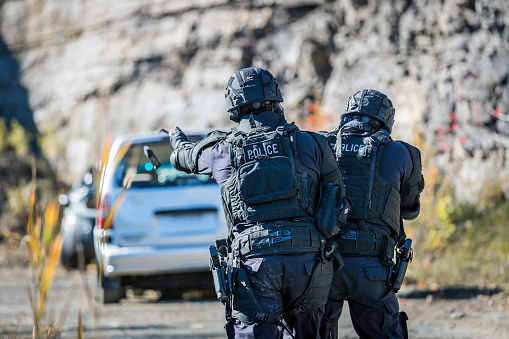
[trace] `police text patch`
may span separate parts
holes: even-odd
[[[341,146],[341,153],[347,155],[364,155],[365,151],[364,149],[366,145],[363,143],[342,143]]]
[[[282,148],[280,144],[277,140],[272,139],[265,142],[255,143],[257,144],[246,145],[243,147],[246,160],[251,160],[256,158],[263,157],[282,156],[283,154]]]

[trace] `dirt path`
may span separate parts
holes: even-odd
[[[158,301],[158,293],[149,290],[141,297],[131,295],[119,304],[98,307],[99,318],[95,319],[84,291],[84,281],[78,271],[69,272],[59,269],[54,283],[50,302],[51,308],[49,313],[57,322],[62,316],[66,316],[61,325],[62,333],[61,338],[77,338],[78,314],[82,313],[82,319],[85,329],[85,338],[184,338],[188,339],[205,338],[225,338],[223,327],[224,321],[224,310],[220,302],[213,300],[193,299],[191,294],[189,300]],[[409,315],[410,338],[509,338],[509,296],[501,293],[490,296],[479,296],[467,299],[444,300],[428,298],[400,298],[401,309]],[[27,289],[29,274],[27,269],[0,267],[0,337],[12,339],[18,322],[17,338],[31,338],[32,319]],[[340,338],[357,338],[348,316],[348,307],[345,307],[345,312],[340,322]],[[95,290],[95,276],[94,267],[90,266],[86,275],[86,279],[91,289]],[[401,296],[410,291],[402,290]]]

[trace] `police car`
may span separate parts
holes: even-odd
[[[117,138],[112,145],[109,156],[101,177],[96,226],[94,230],[94,246],[98,265],[102,302],[107,303],[114,303],[125,297],[126,287],[131,287],[135,293],[141,293],[146,289],[155,289],[167,293],[173,293],[194,287],[213,286],[209,265],[209,247],[215,239],[226,238],[227,228],[222,207],[220,189],[216,182],[208,176],[204,175],[185,174],[174,169],[169,162],[172,151],[167,134],[154,133],[146,135],[128,135]],[[150,147],[161,163],[157,168],[145,157],[144,150],[146,146]],[[188,138],[193,142],[200,140],[204,135],[192,135]]]

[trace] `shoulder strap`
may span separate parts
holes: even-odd
[[[228,144],[229,153],[230,157],[230,164],[232,168],[232,169],[236,168],[236,160],[237,162],[234,145],[237,145],[241,140],[244,136],[243,132],[238,130],[237,128],[233,127],[226,137],[226,141]]]
[[[343,179],[341,171],[328,140],[325,136],[314,132],[306,132],[311,135],[318,144],[322,154],[322,163],[320,169],[320,175],[323,179],[324,182],[330,182],[335,183]]]
[[[377,143],[377,145],[381,144],[384,145],[390,143],[392,140],[391,136],[387,133],[383,131],[379,131],[374,133],[370,136],[372,140]]]

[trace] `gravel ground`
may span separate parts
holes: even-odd
[[[48,319],[54,319],[54,326],[61,328],[61,338],[77,338],[78,316],[81,314],[85,330],[85,338],[225,338],[224,326],[224,309],[220,302],[207,298],[199,291],[185,295],[183,300],[159,300],[159,293],[147,290],[143,296],[135,296],[131,294],[119,304],[95,306],[92,299],[86,297],[86,285],[92,294],[96,292],[95,268],[92,264],[83,276],[77,271],[58,269],[50,297]],[[401,309],[409,315],[410,338],[509,338],[509,295],[502,293],[490,295],[480,295],[470,298],[457,294],[452,296],[458,299],[441,299],[431,294],[414,293],[408,288],[400,292],[401,296],[411,296],[400,298]],[[0,267],[0,338],[13,338],[16,332],[16,338],[32,338],[32,320],[27,288],[30,275],[28,269],[17,267]],[[357,338],[348,316],[348,307],[340,321],[340,338]],[[98,311],[98,317],[93,317],[94,309]]]

